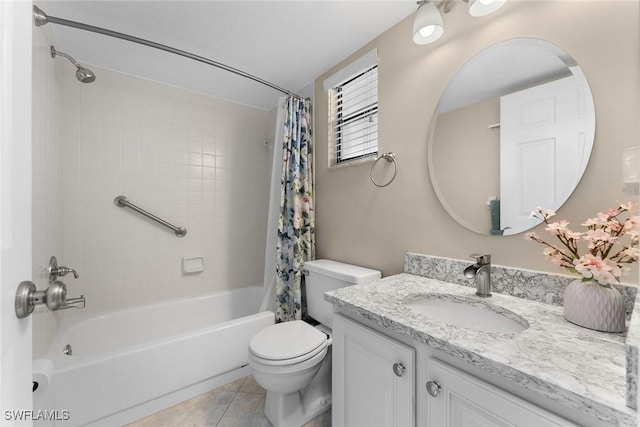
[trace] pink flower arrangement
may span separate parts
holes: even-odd
[[[626,265],[638,261],[640,253],[638,246],[640,217],[632,215],[625,219],[620,218],[623,213],[633,214],[636,209],[636,202],[629,202],[603,212],[598,213],[596,217],[587,219],[582,225],[588,228],[583,232],[576,232],[569,229],[569,222],[563,220],[552,222],[548,220],[557,214],[553,211],[538,207],[531,215],[540,219],[548,226],[544,229],[561,241],[563,248],[546,242],[533,232],[526,233],[524,239],[537,242],[546,246],[543,252],[554,264],[582,276],[582,281],[594,281],[604,287],[608,287],[612,284],[619,282]],[[585,252],[580,253],[581,249]]]

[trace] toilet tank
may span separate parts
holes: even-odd
[[[307,272],[305,279],[306,298],[308,314],[316,320],[332,329],[332,319],[333,309],[332,304],[324,300],[324,293],[333,290],[352,285],[370,282],[379,279],[381,275],[380,271],[353,265],[325,259],[304,262],[304,268]]]

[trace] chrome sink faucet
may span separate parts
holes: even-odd
[[[476,260],[476,263],[469,266],[464,269],[464,276],[470,279],[474,279],[477,287],[476,295],[480,297],[491,297],[491,255],[487,254],[482,255],[480,254],[472,254],[469,256]]]

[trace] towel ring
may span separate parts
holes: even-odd
[[[394,152],[389,152],[381,155],[375,160],[371,167],[370,172],[370,178],[373,184],[379,187],[384,187],[388,186],[392,182],[393,182],[396,177],[398,170],[398,165],[395,156]],[[388,162],[393,162],[394,166],[394,172],[392,178],[388,182],[384,184],[380,184],[375,181],[373,177],[373,170],[377,164],[381,159],[385,159]]]

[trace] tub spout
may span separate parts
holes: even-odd
[[[85,307],[85,299],[84,295],[79,296],[81,297],[75,298],[66,299],[64,305],[63,305],[57,310],[71,309],[69,308],[84,309]]]

